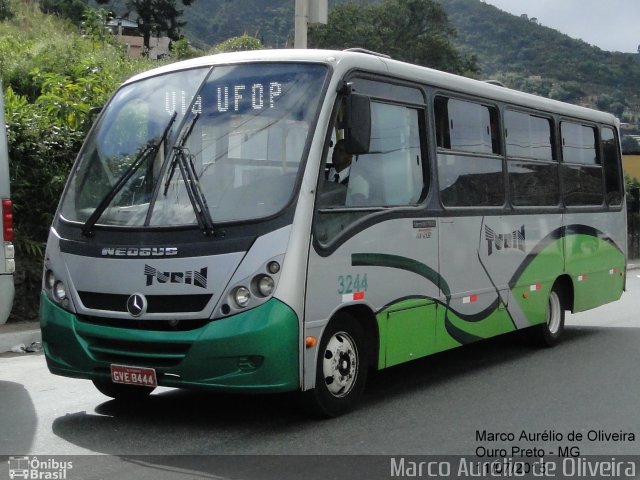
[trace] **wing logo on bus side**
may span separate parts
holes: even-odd
[[[487,255],[489,256],[493,254],[495,248],[495,251],[510,249],[518,249],[523,252],[525,252],[525,227],[523,224],[520,230],[515,230],[509,233],[503,234],[498,234],[492,229],[489,226],[485,225],[485,239],[487,242]]]

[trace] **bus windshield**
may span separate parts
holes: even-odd
[[[320,103],[322,88],[327,71],[325,66],[313,64],[261,63],[204,68],[175,72],[150,78],[127,85],[117,92],[86,141],[62,202],[61,215],[65,220],[109,226],[178,226],[202,224],[202,215],[213,223],[259,219],[276,214],[286,206],[292,195],[307,140]]]

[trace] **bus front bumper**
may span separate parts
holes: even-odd
[[[86,322],[55,304],[43,292],[41,296],[40,313],[43,346],[49,370],[56,375],[106,381],[111,380],[110,368],[111,364],[155,368],[159,386],[187,388],[192,387],[204,387],[215,390],[246,392],[279,392],[296,390],[299,386],[299,330],[297,316],[289,307],[274,298],[261,306],[225,319],[213,320],[199,328],[186,331],[162,331],[121,328]]]

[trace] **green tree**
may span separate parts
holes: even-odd
[[[171,53],[171,57],[177,60],[181,60],[198,57],[204,53],[200,50],[196,49],[192,47],[187,39],[181,39],[171,43],[170,48]]]
[[[186,23],[179,20],[184,11],[177,8],[176,0],[126,0],[125,3],[127,9],[136,13],[138,17],[138,27],[144,39],[144,50],[148,53],[150,46],[150,39],[153,33],[166,33],[169,38],[173,40],[180,40],[181,29]],[[180,0],[183,5],[188,6],[192,4],[193,0]],[[107,4],[112,0],[95,0],[100,4]]]
[[[82,22],[85,11],[88,7],[88,0],[42,0],[41,7],[43,12],[56,15],[70,20],[77,25]]]
[[[97,44],[101,44],[111,37],[111,32],[108,30],[107,23],[110,17],[110,13],[104,9],[97,9],[87,8],[82,15],[83,21],[81,25],[83,33],[90,38]]]
[[[212,53],[234,52],[238,51],[259,50],[264,48],[260,40],[245,33],[244,35],[230,38],[222,42],[212,49]]]
[[[309,45],[318,48],[343,49],[353,47],[360,47],[390,55],[392,58],[459,74],[475,75],[479,73],[475,57],[462,54],[454,45],[456,33],[449,23],[447,14],[435,0],[385,0],[381,4],[373,5],[349,4],[337,6],[330,12],[328,24],[312,28],[309,34]]]
[[[9,0],[0,0],[0,21],[10,20],[13,16],[13,12],[10,5]]]

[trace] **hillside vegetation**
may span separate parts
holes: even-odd
[[[635,120],[640,110],[640,55],[605,51],[552,29],[502,11],[479,0],[438,0],[448,15],[449,21],[458,34],[455,43],[462,55],[477,57],[481,77],[499,79],[509,87],[569,102],[585,104],[614,113],[625,120]],[[292,47],[293,12],[294,2],[290,0],[197,0],[183,12],[187,25],[184,33],[196,45],[213,45],[227,38],[245,33],[256,36],[268,47]],[[346,4],[366,6],[380,4],[383,0],[329,0],[331,10]],[[351,37],[352,46],[361,46],[366,41]],[[359,29],[353,24],[354,32]]]
[[[565,101],[577,103],[590,103],[597,108],[611,111],[622,118],[625,110],[638,112],[640,108],[637,95],[640,90],[640,55],[605,51],[530,20],[509,14],[478,0],[439,0],[447,12],[451,22],[458,32],[457,43],[460,47],[472,50],[476,56],[484,77],[498,78],[509,86]]]
[[[510,87],[564,101],[583,104],[614,113],[624,120],[638,122],[640,113],[640,55],[605,51],[530,20],[509,14],[479,0],[437,0],[447,13],[449,22],[456,32],[454,42],[463,58],[476,57],[481,77],[498,79]],[[268,48],[292,47],[293,41],[294,0],[197,0],[189,7],[184,8],[185,36],[197,47],[206,49],[231,37],[247,34],[256,37]],[[345,6],[345,13],[352,13],[361,5],[365,11],[369,6],[381,4],[383,0],[329,0],[330,12]],[[350,47],[362,46],[368,42],[367,38],[357,39],[357,33],[371,30],[355,24],[367,15],[352,15]],[[331,44],[326,35],[334,27],[321,27],[324,44]],[[124,13],[120,0],[111,4],[115,13]],[[384,53],[392,54],[406,46],[397,45]],[[337,37],[335,44],[344,45]],[[527,7],[523,3],[523,14]],[[381,40],[382,50],[386,48]]]

